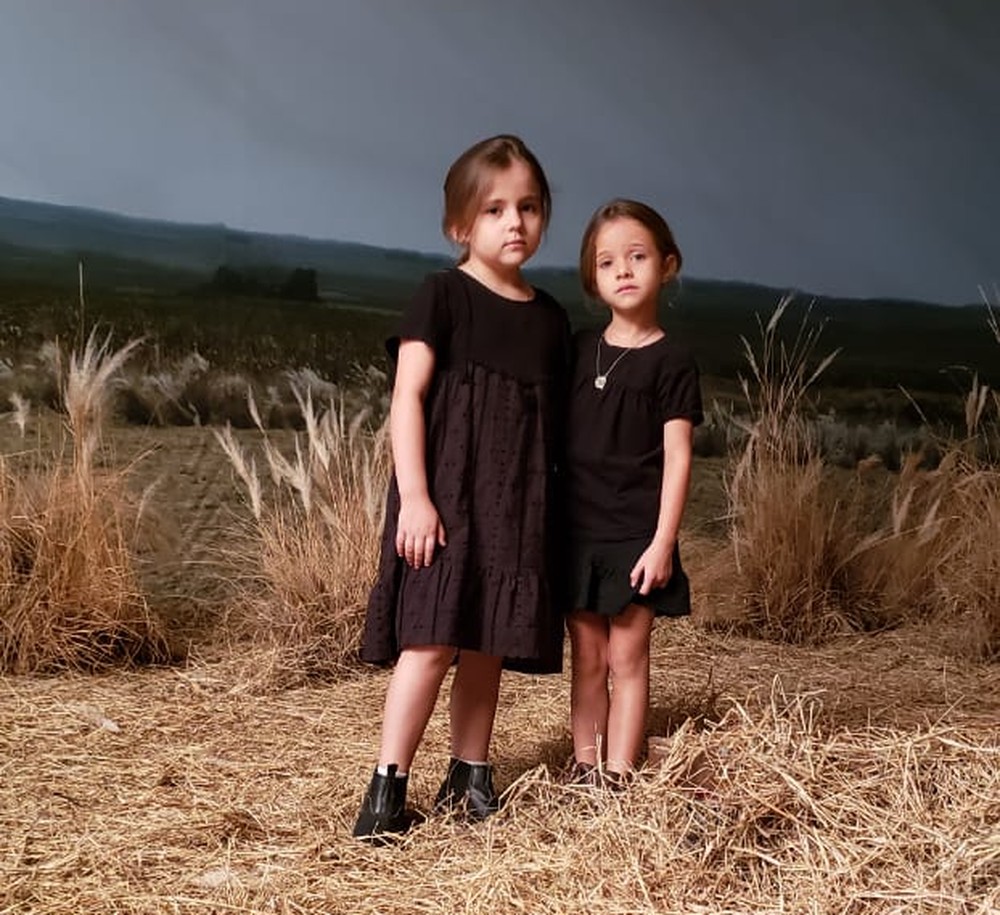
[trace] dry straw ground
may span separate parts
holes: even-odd
[[[693,619],[659,625],[654,640],[650,730],[662,758],[623,793],[603,794],[562,784],[568,753],[568,676],[505,678],[493,754],[507,802],[497,818],[475,826],[433,815],[394,848],[371,848],[348,837],[374,758],[387,673],[352,664],[350,639],[373,556],[371,492],[381,486],[378,445],[334,410],[299,439],[244,431],[220,442],[211,430],[112,430],[89,451],[74,437],[66,456],[85,493],[107,472],[134,493],[159,537],[142,539],[119,521],[98,528],[96,556],[106,543],[127,540],[126,580],[105,575],[108,590],[140,597],[154,619],[171,620],[175,663],[83,674],[51,664],[0,675],[0,913],[317,912],[526,913],[990,913],[1000,909],[1000,669],[966,652],[968,601],[991,601],[989,551],[959,570],[973,585],[946,613],[897,618],[893,629],[864,633],[853,625],[841,592],[832,627],[819,600],[812,627],[788,627],[795,603],[772,601],[799,586],[800,572],[768,561],[768,542],[826,571],[833,528],[826,505],[811,489],[787,522],[800,539],[773,532],[788,512],[766,513],[792,477],[739,499],[720,480],[725,465],[699,461],[684,543],[697,598]],[[917,477],[920,524],[907,524],[903,504],[913,479],[883,477],[897,493],[898,532],[875,525],[882,568],[930,541],[954,548],[962,517],[997,501],[989,470],[955,461],[942,475]],[[33,417],[21,437],[13,424],[3,431],[13,486],[63,434],[53,417]],[[427,811],[448,757],[446,710],[442,700],[413,771],[413,801]],[[740,637],[724,626],[757,613],[757,634],[776,622],[773,641]],[[6,495],[2,517],[5,537],[21,515]],[[929,585],[954,587],[956,577],[935,566]],[[718,536],[720,513],[732,511],[729,542]],[[59,546],[64,527],[42,525],[43,535]],[[821,591],[833,581],[808,573],[809,587]],[[17,593],[15,569],[4,580],[8,598]],[[250,454],[270,470],[258,481]],[[794,474],[813,465],[797,460],[783,468]],[[959,484],[974,490],[965,503],[955,497]],[[936,525],[942,503],[951,526]],[[115,489],[103,502],[130,499]]]
[[[339,682],[255,695],[248,687],[257,658],[251,653],[222,660],[95,677],[7,678],[0,683],[0,911],[41,913],[130,912],[712,913],[988,913],[1000,910],[1000,677],[996,671],[943,659],[930,632],[848,638],[818,650],[725,637],[685,621],[656,631],[651,731],[668,736],[665,761],[623,794],[599,795],[560,784],[557,776],[570,748],[566,725],[567,678],[506,678],[495,743],[499,782],[508,789],[506,808],[494,820],[476,827],[433,816],[396,848],[368,848],[348,836],[373,756],[385,673],[360,672]],[[446,712],[439,707],[414,772],[414,801],[427,810],[447,758]]]

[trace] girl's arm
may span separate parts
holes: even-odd
[[[420,568],[431,563],[437,545],[445,546],[445,532],[437,511],[430,498],[427,479],[424,402],[434,373],[435,355],[430,345],[418,340],[403,340],[400,345],[390,412],[390,432],[394,465],[401,503],[396,532],[396,551],[412,568]]]
[[[691,470],[693,426],[689,419],[673,419],[664,424],[664,463],[657,528],[652,541],[637,561],[630,574],[632,588],[638,587],[639,594],[645,595],[655,588],[665,585],[672,575],[672,558],[688,492]]]

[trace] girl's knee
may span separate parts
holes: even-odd
[[[612,650],[609,654],[608,666],[611,677],[615,680],[619,680],[645,675],[649,668],[649,652],[648,645],[644,646],[636,646],[620,647]]]
[[[574,641],[572,645],[572,656],[571,660],[573,676],[590,678],[597,677],[606,677],[609,671],[607,642],[596,641]]]
[[[642,616],[635,616],[628,625],[614,626],[609,640],[608,653],[608,663],[612,676],[620,678],[645,674],[649,666],[651,621]]]
[[[404,648],[397,663],[397,669],[401,667],[417,672],[423,672],[427,674],[445,674],[455,657],[456,649],[450,646],[429,645]]]
[[[568,627],[570,636],[573,674],[575,678],[607,677],[608,671],[608,631],[604,620],[595,621],[581,615],[570,617]]]

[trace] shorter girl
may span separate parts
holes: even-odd
[[[571,709],[576,778],[593,784],[603,775],[617,783],[633,769],[641,747],[649,698],[649,651],[653,617],[690,614],[689,582],[680,564],[677,537],[689,485],[693,427],[703,420],[697,367],[689,352],[669,339],[657,321],[660,289],[677,275],[682,258],[669,227],[659,214],[642,203],[618,198],[599,209],[590,220],[581,243],[580,269],[584,290],[610,308],[610,321],[603,331],[583,330],[575,336],[568,442],[569,515],[571,520],[573,608],[567,620],[572,649]]]

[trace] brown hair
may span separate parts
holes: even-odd
[[[596,239],[599,231],[606,223],[623,218],[634,219],[650,231],[660,254],[664,259],[672,255],[676,260],[678,272],[682,264],[682,256],[669,226],[660,214],[644,203],[619,197],[603,205],[593,214],[584,232],[580,252],[580,273],[582,286],[587,295],[596,298]]]
[[[538,185],[541,201],[542,227],[547,227],[551,212],[551,196],[548,181],[538,160],[518,136],[503,134],[482,140],[463,152],[449,168],[444,184],[444,210],[442,226],[445,236],[453,240],[453,233],[460,233],[470,227],[484,196],[491,173],[509,167],[516,158],[526,163]],[[467,250],[461,257],[462,262],[467,258]]]

